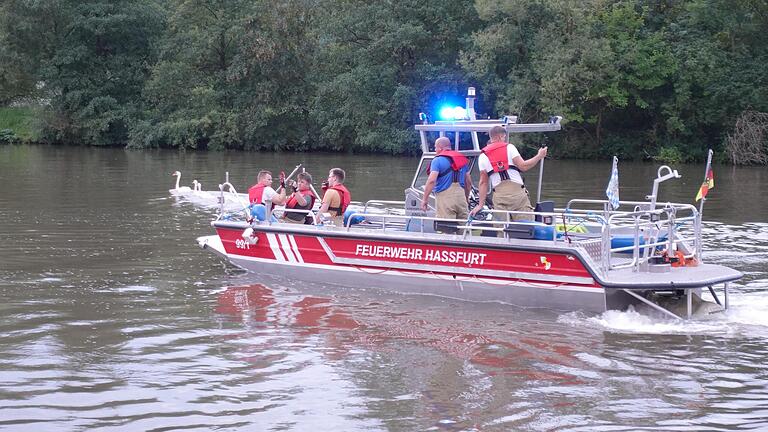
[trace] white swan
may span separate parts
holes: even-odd
[[[191,196],[198,200],[207,201],[208,203],[218,205],[220,197],[222,196],[222,192],[219,190],[202,190],[202,183],[195,179],[193,182],[193,187],[191,192]],[[231,190],[225,190],[223,194],[225,204],[229,207],[233,205],[240,207],[244,207],[248,205],[248,194],[239,194],[235,193]]]
[[[174,195],[179,195],[188,193],[193,190],[187,186],[180,186],[181,172],[179,171],[174,171],[171,175],[176,177],[175,189],[170,189],[169,192]]]

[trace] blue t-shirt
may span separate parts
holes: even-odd
[[[451,159],[444,156],[437,156],[432,161],[430,165],[430,172],[435,172],[436,170],[439,174],[433,191],[436,193],[441,192],[449,188],[453,182],[453,171],[451,168]],[[459,183],[462,188],[465,186],[465,175],[469,167],[469,163],[459,170]]]

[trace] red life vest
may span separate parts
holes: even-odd
[[[459,152],[451,150],[443,150],[438,156],[446,157],[450,160],[451,164],[451,169],[454,171],[458,171],[462,168],[467,165],[468,159],[464,155]]]
[[[468,159],[464,155],[459,152],[451,150],[445,150],[435,157],[445,157],[449,159],[450,163],[450,170],[447,170],[438,174],[439,178],[451,173],[453,174],[453,182],[459,182],[459,172],[462,168],[468,164]],[[429,175],[431,171],[431,163],[427,167],[427,175]]]
[[[303,206],[299,204],[295,194],[292,194],[285,204],[286,208],[306,210],[312,209],[314,205],[316,197],[311,190],[302,191],[298,190],[297,192],[303,196],[307,202],[307,204]],[[285,211],[284,217],[296,221],[303,221],[309,214],[302,212],[295,212]]]
[[[505,172],[509,169],[510,163],[508,159],[507,146],[507,142],[496,142],[488,145],[482,149],[483,153],[487,156],[491,164],[493,172],[502,173],[500,172]]]
[[[297,192],[307,199],[308,197],[310,202],[304,206],[299,205],[297,199],[293,193],[285,204],[286,208],[311,209],[314,205],[316,197],[311,190],[302,191],[298,190]]]
[[[351,194],[343,184],[340,184],[327,188],[335,190],[339,193],[341,199],[341,203],[339,207],[331,207],[329,206],[328,210],[336,212],[336,216],[344,215],[343,214],[351,201]]]
[[[492,169],[487,172],[489,176],[494,173],[499,174],[501,181],[510,180],[508,169],[512,169],[521,173],[521,180],[522,178],[522,173],[519,168],[514,165],[508,158],[507,146],[510,144],[504,142],[495,142],[487,145],[482,149],[483,153],[487,156],[490,162]]]
[[[249,188],[248,192],[249,198],[249,202],[252,204],[261,204],[262,200],[263,192],[266,187],[265,185],[257,184]]]

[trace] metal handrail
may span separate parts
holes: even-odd
[[[240,211],[246,212],[246,217],[251,216],[247,214],[247,210],[250,204],[248,203],[243,203],[240,197],[235,188],[229,181],[225,181],[225,182],[219,185],[220,194],[219,201],[219,214],[217,220],[221,218],[225,215],[224,209],[224,205],[226,200],[225,195],[225,190],[229,193],[234,197],[236,202],[240,204],[242,208]],[[228,178],[228,172],[227,175]]]
[[[685,204],[668,204],[664,208],[653,210],[639,210],[631,212],[612,212],[608,219],[608,229],[617,226],[619,219],[631,217],[633,221],[633,233],[634,240],[631,246],[618,247],[609,249],[609,254],[631,251],[633,256],[631,262],[615,264],[608,262],[608,269],[614,269],[632,267],[638,268],[641,263],[646,262],[653,256],[653,251],[664,245],[668,251],[674,249],[681,243],[689,241],[694,241],[694,251],[700,250],[701,244],[700,230],[696,228],[701,224],[698,212],[693,206]],[[694,233],[693,237],[681,235],[677,228],[687,221],[693,221],[694,227]],[[640,230],[649,229],[650,235],[643,237],[649,240],[654,239],[654,241],[647,241],[640,245]],[[675,217],[679,209],[689,210],[693,215],[680,218]],[[655,239],[666,228],[668,238],[661,242]],[[689,258],[696,256],[697,252],[689,254],[683,256]],[[667,215],[667,219],[661,219],[662,215]],[[650,216],[656,215],[660,218],[655,219]],[[644,216],[648,216],[647,220],[641,220]],[[640,251],[644,252],[641,259]]]
[[[380,200],[367,200],[364,206],[363,212],[367,212],[368,207],[373,204],[392,205],[400,205],[405,206],[405,201],[400,201]]]
[[[631,267],[637,268],[642,263],[648,261],[655,253],[655,249],[663,247],[670,251],[684,242],[688,252],[684,258],[696,257],[700,246],[700,217],[695,207],[683,204],[670,204],[663,208],[638,210],[627,212],[610,211],[607,215],[580,209],[569,209],[544,212],[488,210],[493,214],[503,214],[505,220],[478,220],[474,223],[456,219],[386,213],[370,213],[366,211],[371,204],[404,204],[400,201],[371,200],[365,204],[364,211],[351,213],[341,228],[349,231],[353,226],[353,220],[361,217],[372,223],[364,226],[369,229],[378,229],[385,231],[393,227],[401,229],[410,221],[421,221],[418,229],[413,233],[426,233],[425,227],[427,223],[442,222],[453,223],[458,235],[462,235],[466,238],[476,236],[478,231],[504,232],[504,239],[511,239],[505,228],[511,223],[534,224],[538,226],[553,226],[552,236],[538,240],[556,243],[575,241],[577,248],[581,240],[602,239],[600,256],[594,255],[594,251],[589,253],[603,273],[610,270]],[[611,248],[611,240],[619,231],[633,237],[632,245]],[[583,224],[587,231],[578,233],[558,231],[556,226],[561,224],[568,226]],[[628,262],[616,262],[612,255],[632,251],[632,259]],[[554,223],[550,225],[539,222],[533,222],[536,216],[552,218]],[[530,216],[531,222],[509,220],[516,215]],[[679,228],[692,221],[694,231],[679,232]],[[291,209],[291,211],[309,214],[314,214],[312,210]],[[676,216],[682,210],[690,211],[691,215],[680,217]],[[667,238],[658,241],[659,234],[666,232]],[[640,235],[644,237],[644,244],[640,244]],[[687,242],[693,242],[693,247],[689,246]]]

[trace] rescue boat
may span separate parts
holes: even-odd
[[[475,171],[482,135],[498,124],[510,133],[551,133],[561,130],[561,117],[552,117],[548,122],[521,124],[512,116],[491,120],[476,120],[474,110],[474,94],[469,95],[464,119],[417,124],[422,150],[421,161],[402,201],[369,200],[346,215],[344,226],[335,226],[329,221],[311,225],[286,224],[267,217],[263,222],[221,213],[211,224],[216,234],[197,238],[198,244],[238,267],[255,273],[283,276],[298,280],[439,296],[475,301],[498,301],[520,306],[598,312],[641,306],[678,319],[728,309],[729,284],[742,277],[742,272],[703,260],[701,208],[682,203],[656,203],[659,184],[681,176],[666,165],[659,168],[647,201],[618,201],[620,211],[608,200],[573,199],[563,208],[556,208],[552,202],[539,201],[534,212],[502,212],[488,208],[478,220],[436,219],[433,198],[427,213],[419,208],[427,178],[426,169],[436,154],[430,145],[438,135],[452,138],[454,149],[466,156]],[[531,222],[510,222],[514,213],[523,213]],[[703,290],[709,291],[715,303],[701,301]]]

